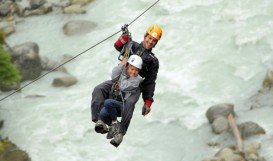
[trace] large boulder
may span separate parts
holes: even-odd
[[[71,35],[87,33],[89,32],[97,26],[96,24],[90,21],[80,20],[76,20],[74,21],[70,21],[66,23],[63,27],[63,31],[65,35]]]
[[[251,121],[247,121],[249,122],[245,122],[238,125],[238,128],[240,132],[243,139],[247,138],[247,137],[255,135],[264,134],[266,133],[264,129],[256,123],[255,123]]]
[[[93,0],[71,0],[72,5],[73,4],[77,4],[83,6],[88,4],[89,3],[95,1]]]
[[[43,6],[46,2],[46,0],[30,0],[29,2],[31,10],[32,9],[37,9]]]
[[[2,29],[7,36],[8,36],[13,33],[15,32],[15,28],[14,24],[9,22],[3,21],[1,22],[0,23],[0,29]]]
[[[73,85],[77,83],[77,79],[75,77],[71,76],[64,76],[66,77],[56,78],[54,79],[52,85],[55,87],[62,87],[60,86],[68,87]]]
[[[25,17],[31,16],[40,15],[46,14],[52,11],[53,10],[51,5],[46,5],[42,6],[36,9],[28,10],[29,9],[24,10],[23,15]]]
[[[4,84],[0,83],[0,90],[4,92],[7,92],[12,90],[16,90],[20,88],[20,82],[15,82],[17,83],[9,84]]]
[[[39,48],[37,44],[33,42],[27,42],[20,45],[17,45],[12,48],[12,60],[15,65],[16,65],[20,72],[22,77],[22,81],[27,80],[31,80],[35,79],[40,76],[40,75],[42,71],[42,67],[40,58],[39,53]]]
[[[86,13],[86,11],[82,6],[78,4],[76,4],[68,6],[63,9],[63,13],[68,14],[82,14]]]
[[[260,156],[259,151],[261,147],[261,143],[257,142],[253,142],[245,146],[244,150],[244,154],[247,161],[266,161],[266,159],[264,157]]]
[[[0,140],[0,161],[31,161],[31,160],[28,155],[25,151],[21,150],[14,144],[7,139],[3,139],[5,140]]]
[[[221,116],[226,117],[227,119],[227,117],[230,113],[234,115],[232,116],[235,116],[234,107],[234,105],[233,104],[225,103],[223,104],[218,104],[211,107],[207,110],[206,115],[206,116],[210,123],[211,123],[217,118]]]
[[[54,69],[59,66],[61,63],[53,60],[48,59],[50,58],[45,57],[41,57],[42,69],[47,71],[51,71],[51,70],[55,69],[56,71],[61,71],[65,73],[68,73],[66,68],[63,66],[58,67],[60,68]]]
[[[253,154],[255,154],[257,157],[259,155],[259,151],[261,147],[261,143],[257,142],[253,142],[253,143],[246,145],[244,149],[244,153],[248,155]]]
[[[9,0],[7,0],[0,3],[0,16],[5,17],[11,12],[11,10],[10,6],[11,6],[13,2]]]
[[[229,148],[223,148],[225,149],[221,149],[215,156],[224,160],[225,161],[245,161],[243,157],[241,155],[235,154],[237,153],[233,150]]]
[[[229,127],[228,121],[226,117],[221,116],[217,118],[213,121],[212,125],[212,129],[214,133],[219,134],[223,133],[224,132],[228,131]]]

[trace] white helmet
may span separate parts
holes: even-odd
[[[141,69],[142,67],[143,62],[141,57],[137,55],[131,55],[128,60],[127,62],[131,65],[137,67],[135,68]]]

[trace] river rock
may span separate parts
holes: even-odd
[[[10,20],[14,20],[14,19],[13,15],[16,14],[21,17],[22,17],[23,9],[18,3],[15,3],[9,0],[7,1],[5,1],[1,3],[0,8],[0,16],[5,17],[5,18]]]
[[[270,90],[273,86],[273,71],[269,70],[268,70],[266,74],[265,78],[263,82],[263,88],[265,89],[269,89]]]
[[[56,78],[54,79],[52,85],[55,87],[62,87],[60,86],[68,87],[73,85],[77,83],[77,79],[75,77],[71,76],[64,76],[66,77]]]
[[[0,130],[1,130],[4,124],[4,120],[1,120],[0,123]]]
[[[71,0],[72,5],[73,4],[77,4],[83,6],[88,4],[89,3],[93,2],[95,0]]]
[[[29,1],[30,7],[30,8],[34,10],[39,8],[43,6],[46,2],[46,0],[31,0]]]
[[[220,145],[220,143],[216,141],[210,141],[206,144],[211,147],[216,147]]]
[[[14,144],[7,139],[5,139],[0,141],[0,161],[31,161],[31,160],[28,155],[25,151],[21,150]]]
[[[5,27],[7,28],[3,28],[3,29],[7,36],[9,36],[16,31],[14,26],[12,25],[10,26]]]
[[[213,121],[212,125],[212,129],[214,133],[219,134],[223,133],[224,132],[228,131],[229,127],[228,121],[226,117],[221,116],[217,118]]]
[[[15,65],[16,65],[20,72],[22,77],[22,81],[27,80],[32,80],[40,76],[40,75],[42,71],[42,67],[40,58],[39,53],[39,48],[37,44],[33,42],[27,42],[20,45],[17,45],[12,48],[12,60]]]
[[[62,58],[61,62],[64,63],[74,58],[73,56],[68,54],[64,54]]]
[[[261,148],[261,143],[257,142],[254,142],[250,144],[245,146],[244,151],[245,157],[247,161],[266,161],[266,159],[265,158],[260,156],[259,151]]]
[[[15,32],[15,28],[14,24],[9,22],[3,21],[4,22],[0,22],[0,29],[1,29],[5,32],[6,36],[8,36],[13,33]]]
[[[11,8],[10,7],[13,3],[13,2],[9,0],[6,0],[0,3],[0,16],[5,17],[11,12]]]
[[[208,158],[201,161],[226,161],[222,158],[216,157],[212,157]]]
[[[42,59],[41,60],[42,68],[43,70],[50,71],[54,69],[62,63],[61,61],[59,64],[59,62],[52,60],[51,60],[48,58],[44,56],[40,58]],[[57,71],[61,71],[65,73],[68,73],[66,68],[64,66],[61,66],[55,70]]]
[[[247,137],[255,135],[264,134],[266,133],[264,129],[256,123],[255,123],[251,121],[247,121],[249,122],[245,122],[238,125],[239,130],[243,139],[247,138]]]
[[[221,116],[228,118],[227,117],[231,112],[235,117],[234,106],[233,104],[225,103],[223,104],[218,104],[211,107],[207,110],[206,115],[206,116],[210,123],[211,123],[217,118]]]
[[[82,14],[86,13],[86,11],[82,6],[78,4],[76,4],[68,6],[63,9],[63,13],[68,14]]]
[[[20,88],[20,82],[15,82],[17,83],[9,84],[10,85],[0,83],[0,90],[4,92],[9,92],[7,91],[15,90]]]
[[[96,24],[90,21],[80,20],[76,20],[74,21],[70,21],[66,23],[63,27],[63,31],[65,35],[71,35],[87,33],[89,32],[96,27]]]
[[[52,11],[52,6],[50,5],[46,5],[39,7],[40,8],[30,10],[26,9],[23,14],[24,17],[39,15],[47,14],[48,13]]]
[[[45,95],[35,94],[31,94],[33,95],[28,95],[24,97],[26,98],[38,98],[47,97]]]
[[[232,149],[228,148],[223,148],[225,149],[221,149],[215,156],[220,158],[224,160],[225,161],[245,161],[243,157],[235,153]]]
[[[71,4],[70,0],[61,0],[60,2],[52,3],[52,6],[55,7],[60,8],[64,8],[70,5],[71,5]]]
[[[250,144],[245,146],[244,151],[246,155],[255,154],[257,156],[259,156],[259,151],[261,147],[261,143],[257,142],[254,142]]]

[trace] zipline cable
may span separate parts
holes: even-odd
[[[41,75],[35,79],[21,87],[17,89],[13,92],[6,96],[0,99],[0,101],[2,101],[11,96],[19,91],[35,82],[52,72],[69,62],[75,59],[81,55],[85,53],[91,49],[97,46],[105,41],[109,39],[117,34],[123,30],[120,30],[116,32],[107,37],[93,45],[87,49],[78,54],[70,59],[62,63],[56,67],[45,73]],[[159,2],[161,0],[158,0],[155,2],[139,15],[128,24],[129,27],[132,23],[133,23],[144,14]]]

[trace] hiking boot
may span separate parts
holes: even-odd
[[[102,120],[98,120],[95,125],[95,131],[98,133],[104,134],[108,132],[108,129],[106,125]]]
[[[106,137],[107,139],[111,139],[116,135],[119,133],[120,125],[120,123],[118,122],[116,123],[112,123],[109,128],[109,131]]]
[[[113,146],[118,147],[122,141],[123,140],[123,136],[120,132],[119,134],[115,135],[114,140],[113,138],[110,142]]]

